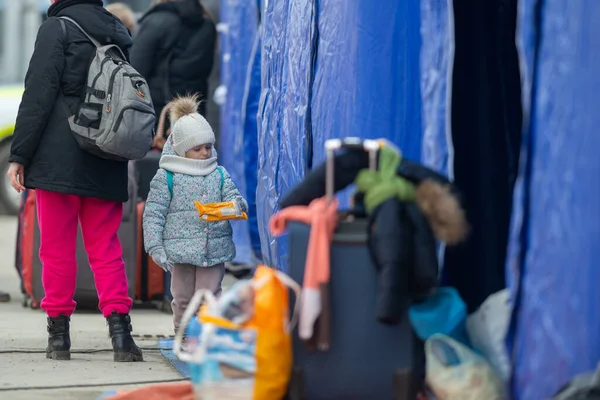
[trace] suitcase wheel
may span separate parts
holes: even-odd
[[[414,372],[411,368],[405,368],[396,370],[393,379],[393,400],[414,400],[419,398],[420,387],[421,385],[415,381]]]
[[[30,308],[33,310],[35,310],[40,309],[40,305],[39,302],[35,301],[32,300],[30,304]]]
[[[296,366],[292,369],[292,373],[288,388],[288,391],[285,400],[306,400],[304,376],[304,372],[302,367]]]

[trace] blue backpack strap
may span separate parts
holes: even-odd
[[[173,178],[174,176],[172,171],[168,171],[167,169],[166,174],[166,176],[168,188],[171,195],[172,197],[173,193]]]
[[[223,190],[224,184],[224,174],[221,168],[218,165],[217,169],[221,177],[221,191]]]

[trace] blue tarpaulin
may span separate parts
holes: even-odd
[[[222,24],[220,29],[221,67],[221,81],[227,88],[226,102],[221,109],[221,125],[219,149],[220,162],[230,173],[234,181],[243,195],[247,198],[247,188],[245,176],[245,163],[244,122],[243,117],[247,71],[258,26],[258,11],[256,1],[250,0],[241,1],[235,0],[222,0],[220,12]],[[232,222],[237,253],[236,262],[243,263],[252,263],[253,259],[247,220]]]
[[[276,2],[268,1],[262,23],[264,27],[262,72],[263,84],[259,114],[259,174],[257,194],[258,213],[264,258],[272,264],[285,269],[287,254],[286,238],[273,238],[269,233],[267,223],[271,215],[278,210],[277,200],[291,187],[300,181],[309,168],[324,160],[324,143],[326,139],[353,136],[364,138],[387,138],[401,147],[405,156],[418,161],[421,157],[421,109],[419,67],[420,34],[419,30],[420,10],[418,3],[383,0],[376,5],[366,0],[351,2],[340,0],[289,0]]]
[[[452,22],[452,9],[448,7],[450,1],[428,0],[421,0],[420,5],[420,26],[421,38],[420,61],[420,81],[422,117],[421,163],[441,173],[453,180],[453,151],[450,121],[452,69],[454,50],[454,36]],[[438,252],[439,259],[443,262],[445,246],[440,244]]]
[[[422,0],[420,4],[421,10],[421,39],[420,74],[422,105],[422,123],[423,127],[422,146],[422,163],[432,168],[451,178],[453,177],[453,153],[449,113],[451,105],[451,95],[452,69],[454,45],[452,19],[452,11],[448,6],[449,1],[429,0]]]
[[[522,0],[520,6],[518,42],[521,56],[525,120],[519,179],[515,190],[513,215],[507,267],[508,282],[514,301],[513,317],[508,339],[514,366],[512,388],[514,399],[535,400],[549,398],[576,374],[594,369],[600,358],[600,292],[597,287],[600,277],[600,223],[600,159],[597,154],[600,145],[598,105],[600,101],[600,24],[600,2],[585,0]]]
[[[324,144],[326,139],[350,136],[365,138],[387,138],[399,146],[405,157],[418,161],[421,155],[421,106],[419,73],[420,35],[419,29],[420,11],[418,2],[401,2],[393,0],[381,0],[376,4],[367,0],[348,2],[344,0],[319,0],[318,20],[319,39],[312,99],[313,160],[315,164],[325,159]]]
[[[262,254],[258,223],[256,201],[257,174],[258,168],[258,137],[257,116],[261,90],[261,44],[260,29],[256,36],[251,57],[248,66],[245,95],[243,104],[244,110],[243,116],[244,128],[244,156],[246,191],[246,198],[249,206],[248,217],[248,227],[250,238],[251,247],[255,256],[258,260],[262,259]]]
[[[257,195],[256,202],[263,257],[267,263],[285,270],[285,259],[287,252],[285,238],[274,238],[268,230],[268,220],[278,209],[278,201],[281,195],[301,180],[306,170],[306,131],[307,113],[309,106],[309,88],[311,64],[314,12],[314,0],[295,0],[293,1],[265,1],[262,16],[263,35],[262,40],[262,86],[258,117],[259,131],[259,161]]]

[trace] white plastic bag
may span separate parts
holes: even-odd
[[[511,370],[510,362],[505,343],[505,339],[510,319],[510,302],[508,289],[505,289],[489,296],[479,309],[469,316],[466,323],[468,333],[470,337],[473,347],[485,356],[503,381],[507,382],[510,376]]]
[[[426,361],[426,381],[438,400],[505,400],[502,383],[485,359],[467,347],[449,337],[437,333],[427,340],[425,347]]]

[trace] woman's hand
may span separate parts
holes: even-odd
[[[10,164],[7,174],[10,180],[12,187],[19,193],[25,190],[24,181],[24,166],[18,163],[13,163]]]

